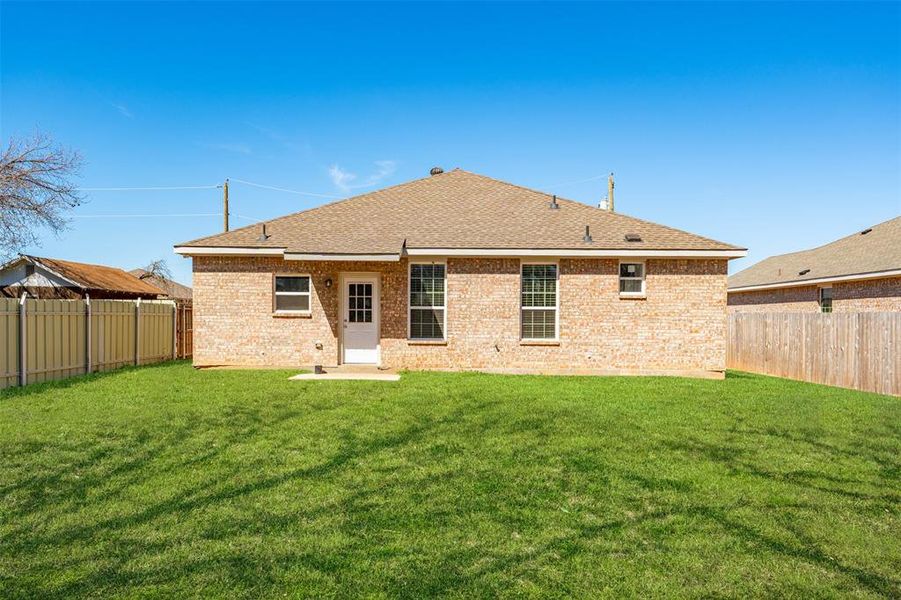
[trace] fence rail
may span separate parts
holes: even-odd
[[[191,307],[176,305],[173,301],[85,300],[28,299],[0,298],[0,388],[74,376],[90,372],[111,370],[125,365],[146,364],[191,356]]]
[[[811,382],[901,396],[901,313],[856,313],[734,313],[729,316],[727,356],[727,367]]]

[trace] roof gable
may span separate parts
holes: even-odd
[[[93,289],[151,295],[160,295],[165,293],[158,288],[129,274],[118,268],[27,255],[23,255],[22,259],[42,267],[64,279],[72,283],[74,287],[78,287],[88,290]]]
[[[281,248],[288,253],[401,255],[404,249],[584,250],[597,249],[662,250],[744,250],[737,247],[672,228],[560,198],[557,209],[551,208],[551,195],[462,170],[457,169],[351,198],[265,222],[267,237],[262,238],[260,225],[255,225],[187,242],[179,247]],[[641,241],[626,241],[626,234],[637,234]],[[590,232],[592,242],[584,241],[586,225]]]

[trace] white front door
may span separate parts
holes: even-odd
[[[379,313],[378,281],[376,277],[364,276],[349,276],[344,279],[343,300],[343,333],[344,363],[353,364],[378,364],[379,338]]]

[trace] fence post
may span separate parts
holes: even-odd
[[[20,332],[19,331],[20,339],[19,348],[20,352],[19,369],[19,385],[24,387],[27,383],[27,337],[26,314],[26,300],[27,292],[23,291],[19,304]]]
[[[140,326],[141,298],[137,298],[135,305],[135,337],[134,360],[135,365],[139,365],[140,355],[140,338],[141,328]]]
[[[172,315],[172,331],[173,335],[172,346],[172,358],[173,360],[177,359],[177,327],[178,311],[178,307],[177,303],[173,303],[172,308],[173,308]]]
[[[90,298],[89,294],[85,293],[86,337],[86,373],[91,373],[92,367],[91,361],[92,339],[92,334],[91,330],[92,324],[92,319]]]

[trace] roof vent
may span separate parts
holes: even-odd
[[[266,224],[262,222],[261,227],[261,231],[260,236],[256,240],[261,242],[266,241],[270,237],[267,233],[266,228]]]
[[[872,230],[872,228],[868,228],[862,231],[861,230],[861,235],[865,235],[871,232]]]
[[[554,194],[550,203],[550,208],[553,209],[559,209],[559,205],[557,202],[556,194],[555,196]]]
[[[583,237],[583,242],[587,243],[591,243],[594,241],[593,240],[590,234],[590,229],[588,225],[586,225],[585,228],[585,233]]]
[[[432,176],[438,175],[444,173],[444,169],[443,168],[439,166],[436,166],[432,168],[431,167],[430,174]]]
[[[810,271],[810,269],[805,269],[800,271],[799,271],[798,275],[801,276],[808,274]]]
[[[641,242],[642,240],[641,236],[638,234],[632,233],[628,233],[624,235],[627,242]]]

